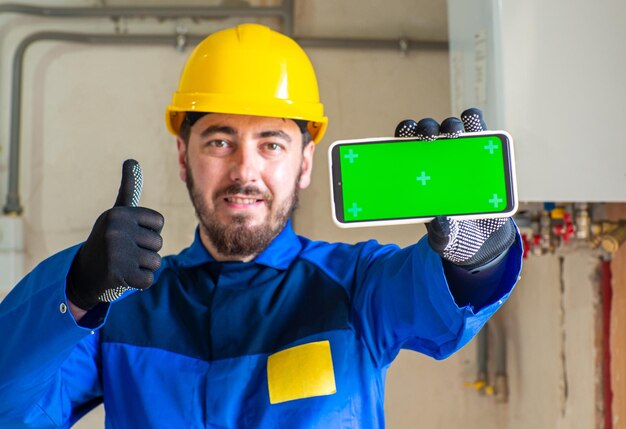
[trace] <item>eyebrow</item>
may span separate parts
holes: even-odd
[[[281,130],[267,130],[269,131],[264,131],[258,134],[258,138],[278,137],[290,143],[292,140],[290,136],[285,132]]]
[[[201,132],[201,137],[205,138],[213,134],[221,133],[233,136],[237,134],[236,130],[232,127],[223,125],[211,125]],[[268,130],[258,133],[256,137],[259,138],[277,137],[282,139],[290,143],[292,140],[290,136],[285,132],[279,129],[277,130]]]
[[[213,125],[208,127],[203,131],[201,133],[201,137],[206,137],[212,134],[221,133],[223,133],[229,135],[235,135],[236,133],[235,129],[231,127],[227,126]]]

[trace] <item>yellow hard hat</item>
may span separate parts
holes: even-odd
[[[238,114],[296,119],[308,121],[307,129],[316,143],[320,141],[325,132],[328,119],[324,116],[323,105],[319,100],[317,80],[311,62],[301,47],[290,38],[259,24],[245,24],[219,31],[207,37],[192,52],[182,71],[177,92],[173,93],[172,102],[167,108],[166,115],[167,129],[178,136],[186,111]]]

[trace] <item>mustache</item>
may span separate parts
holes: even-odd
[[[262,192],[258,187],[250,185],[244,186],[233,184],[235,185],[230,185],[216,192],[216,198],[224,197],[228,195],[242,195],[264,200],[266,203],[270,203],[273,199],[272,195],[267,192]]]

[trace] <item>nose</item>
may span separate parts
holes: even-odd
[[[238,148],[231,158],[230,177],[232,181],[242,184],[254,183],[259,179],[260,165],[260,158],[252,146],[243,145]]]

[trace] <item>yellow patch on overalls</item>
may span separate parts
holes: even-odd
[[[326,340],[297,346],[278,352],[268,357],[267,369],[270,403],[275,404],[292,400],[318,396],[328,395],[336,393],[335,379],[329,340]]]

